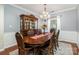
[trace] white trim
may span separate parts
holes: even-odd
[[[3,38],[4,34],[4,5],[0,5],[0,51],[3,51],[4,49],[4,38],[3,40],[4,36]]]
[[[60,16],[55,16],[57,17],[51,18],[48,20],[48,30],[50,33],[50,27],[51,25],[50,24],[51,20],[57,20],[57,31],[58,29],[61,30],[61,25],[60,20]]]
[[[4,49],[0,49],[0,52],[6,50]]]
[[[24,8],[14,4],[9,4],[14,7],[22,10],[33,14],[37,17],[40,15],[34,12]]]
[[[61,30],[61,27],[60,16],[57,16],[57,30]]]
[[[12,46],[17,45],[15,35],[16,32],[8,32],[4,33],[4,48],[7,48]]]
[[[71,42],[78,43],[77,34],[77,32],[75,31],[60,31],[60,41],[66,41]]]
[[[77,36],[78,44],[77,45],[79,49],[79,32],[77,32]]]
[[[50,14],[56,14],[57,13],[64,12],[77,9],[77,7],[73,7],[71,8],[64,9],[57,11],[56,11]]]
[[[38,17],[39,19],[39,14],[32,11],[19,6],[14,4],[9,4],[12,6],[20,9],[31,13]],[[73,7],[71,8],[64,9],[57,11],[56,11],[52,13],[49,14],[54,14],[67,11],[73,10],[78,8],[77,7]]]
[[[5,50],[7,48],[17,45],[17,43],[15,43],[13,44],[8,46],[3,48],[4,49],[0,49],[0,52]]]
[[[5,48],[5,49],[16,45],[18,44],[16,43],[9,45],[6,47]]]

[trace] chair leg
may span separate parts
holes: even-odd
[[[37,51],[38,55],[43,55],[43,49],[42,49],[38,47]]]
[[[48,55],[54,55],[54,52],[52,48],[48,53]]]
[[[54,52],[52,48],[52,53],[54,56]]]
[[[57,43],[57,47],[59,47],[58,41]]]
[[[27,53],[24,51],[19,50],[19,55],[25,55]]]
[[[33,47],[33,53],[35,56],[35,49]]]
[[[57,45],[55,41],[53,44],[54,49],[58,50],[57,49]]]
[[[37,52],[37,48],[34,48],[33,54],[35,55]]]
[[[43,52],[41,48],[37,50],[37,54],[39,55],[42,55]]]
[[[48,51],[48,55],[52,55],[53,54],[54,56],[54,50],[53,52],[54,44],[53,46],[49,46]]]
[[[54,39],[53,44],[55,50],[57,50],[57,43],[56,39]]]

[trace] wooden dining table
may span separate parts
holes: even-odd
[[[42,34],[31,36],[24,36],[24,43],[32,44],[37,45],[43,44],[44,43],[50,39],[52,34],[53,33],[48,33],[50,32]]]

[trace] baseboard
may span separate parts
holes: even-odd
[[[5,50],[0,51],[0,55],[9,55],[9,53],[17,49],[17,45],[15,45],[10,47],[3,49]]]
[[[4,49],[12,47],[17,45],[17,43],[15,43],[10,45],[9,45]]]

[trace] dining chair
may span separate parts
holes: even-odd
[[[58,41],[60,30],[56,31],[58,32],[55,31],[53,36],[53,40],[52,40],[54,48],[54,53],[57,49],[57,47],[59,47]]]
[[[58,30],[56,34],[56,46],[59,47],[58,41],[60,32],[60,30]]]
[[[49,51],[49,54],[52,54],[50,53],[54,54],[54,49],[56,49],[56,45],[55,38],[55,31],[53,31],[50,39]]]
[[[24,55],[28,53],[28,51],[32,48],[27,48],[29,47],[25,48],[25,43],[24,45],[23,39],[20,33],[18,32],[17,31],[15,35],[18,47],[19,55]]]
[[[52,34],[50,39],[43,44],[41,45],[40,50],[43,55],[54,55],[53,47],[52,38],[53,34]],[[45,39],[48,39],[48,36],[45,36]]]
[[[53,33],[53,37],[52,35],[51,39],[55,50],[57,50],[56,45],[56,41],[55,37],[56,33],[56,29],[52,28],[50,29],[50,33]]]
[[[52,28],[50,29],[50,33],[54,32],[55,30],[56,29]]]

